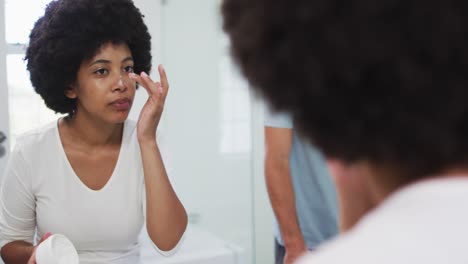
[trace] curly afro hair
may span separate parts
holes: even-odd
[[[351,0],[347,1],[329,0],[224,0],[222,7],[224,19],[224,29],[230,37],[233,56],[252,86],[269,100],[277,110],[286,110],[292,113],[302,132],[330,158],[338,158],[347,162],[366,161],[397,172],[408,182],[452,167],[468,164],[468,15],[468,2],[461,0]]]
[[[110,42],[127,44],[132,54],[135,72],[151,72],[151,37],[146,26],[143,21],[143,16],[130,0],[57,0],[50,3],[47,7],[44,15],[35,24],[30,36],[30,42],[26,53],[27,67],[29,71],[32,84],[38,94],[42,97],[49,108],[60,113],[73,113],[76,107],[76,100],[67,98],[64,93],[76,80],[78,69],[83,61],[93,57],[104,43]]]

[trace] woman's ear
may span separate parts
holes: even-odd
[[[75,85],[71,85],[67,88],[69,89],[66,89],[64,93],[67,98],[72,99],[76,99],[78,96],[76,90]]]

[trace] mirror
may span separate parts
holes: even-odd
[[[196,243],[187,240],[187,244],[192,245],[193,254],[207,255],[221,252],[239,260],[235,263],[272,263],[273,239],[272,214],[264,186],[262,155],[263,148],[261,104],[250,94],[246,83],[231,60],[229,53],[229,43],[221,28],[221,19],[219,11],[220,0],[167,0],[163,1],[135,0],[135,4],[145,16],[145,20],[152,36],[153,68],[152,77],[158,77],[155,66],[161,63],[165,66],[171,86],[160,127],[164,135],[170,158],[170,179],[189,216],[190,225],[194,227],[192,235],[197,236]],[[0,0],[6,7],[6,38],[8,45],[6,56],[7,68],[0,76],[8,80],[9,96],[9,116],[10,130],[8,142],[13,149],[17,135],[55,120],[59,117],[45,107],[39,96],[33,91],[23,58],[28,34],[33,23],[42,12],[44,6],[51,0]],[[138,89],[130,118],[136,120],[146,98],[145,89]],[[203,248],[203,239],[211,242]],[[28,5],[27,13],[20,8]],[[142,257],[153,253],[144,251]],[[202,260],[197,263],[209,263]],[[216,263],[228,263],[221,260]]]

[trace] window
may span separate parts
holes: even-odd
[[[6,58],[7,66],[7,75],[9,94],[9,99],[10,140],[10,148],[14,146],[17,136],[22,133],[35,127],[41,126],[58,118],[59,116],[45,106],[42,99],[34,90],[30,82],[29,73],[26,69],[26,64],[24,60],[25,50],[28,44],[29,34],[36,20],[43,15],[46,5],[52,0],[5,0],[5,18],[7,50]]]

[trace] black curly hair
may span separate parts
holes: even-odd
[[[130,0],[57,0],[50,3],[47,7],[44,15],[35,24],[30,36],[30,42],[26,52],[27,68],[30,73],[30,79],[35,90],[44,100],[46,105],[55,112],[72,114],[76,107],[76,100],[65,97],[65,91],[76,81],[77,73],[82,62],[93,57],[104,43],[111,42],[118,44],[123,43],[127,44],[132,54],[134,62],[134,70],[138,73],[144,71],[149,73],[151,69],[151,37],[146,26],[143,21],[143,16]]]
[[[233,56],[252,86],[269,100],[276,109],[290,111],[301,129],[327,156],[350,162],[369,161],[387,168],[392,168],[408,182],[433,174],[454,166],[465,166],[468,161],[468,13],[468,2],[461,0],[350,0],[346,1],[330,0],[224,0],[222,7],[225,31],[230,36]]]

